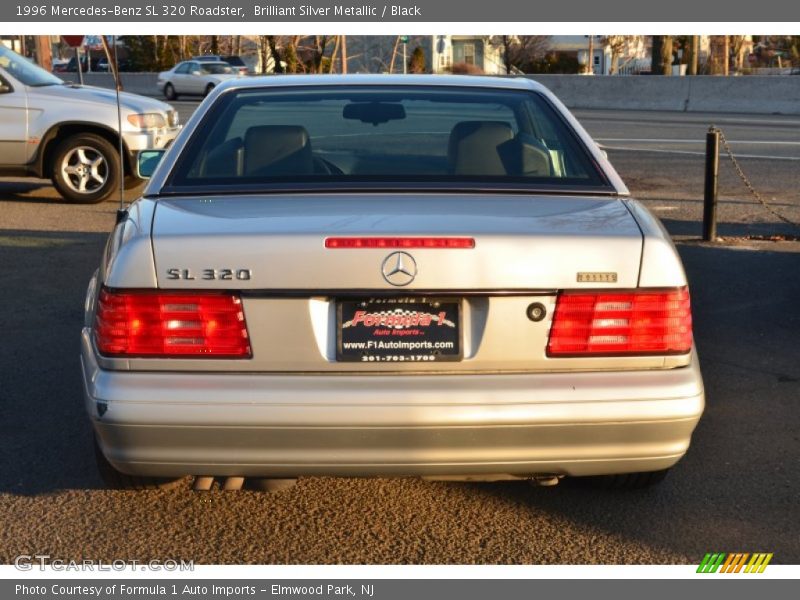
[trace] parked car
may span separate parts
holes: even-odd
[[[99,59],[96,66],[96,71],[103,72],[109,72],[110,70],[109,62],[107,58],[103,57],[104,58]],[[130,71],[130,61],[126,59],[118,59],[119,72],[125,72]]]
[[[50,179],[63,198],[72,202],[93,203],[102,201],[118,188],[120,176],[127,175],[129,186],[139,181],[135,176],[135,154],[140,150],[165,147],[174,139],[180,129],[178,113],[168,104],[152,99],[127,93],[121,93],[123,156],[119,156],[118,117],[115,92],[105,89],[69,84],[10,50],[0,44],[0,175],[26,176]]]
[[[68,72],[73,73],[77,72],[77,68],[78,62],[75,56],[73,55],[65,65],[60,65],[57,72]],[[80,61],[81,67],[81,71],[85,73],[90,71],[89,66],[89,62],[85,54],[83,54]],[[91,60],[91,71],[98,71],[98,65],[102,59],[94,56]]]
[[[239,76],[228,63],[220,61],[201,61],[191,60],[179,63],[170,70],[159,73],[157,81],[158,90],[169,100],[177,99],[181,95],[197,95],[204,96],[209,94],[214,87],[225,81]]]
[[[234,71],[241,75],[246,75],[250,74],[250,70],[242,58],[237,55],[202,55],[193,57],[193,60],[204,62],[218,62],[220,61],[228,63],[232,67]]]
[[[55,57],[52,60],[52,72],[64,72],[66,68],[69,63],[69,59],[63,59]]]
[[[414,476],[471,480],[528,479],[551,485],[564,476],[592,476],[619,488],[657,483],[684,454],[704,407],[703,383],[693,343],[689,291],[679,256],[659,220],[634,198],[597,145],[552,92],[528,79],[444,76],[335,76],[237,78],[218,85],[169,150],[141,153],[140,172],[153,177],[114,232],[87,292],[81,352],[86,407],[96,435],[98,465],[111,486],[134,487],[172,484],[172,478],[194,474],[198,488],[221,476],[232,489],[245,478],[290,479],[300,476]]]

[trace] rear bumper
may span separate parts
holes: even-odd
[[[704,393],[697,359],[685,368],[655,371],[576,373],[448,375],[290,375],[108,371],[99,368],[85,332],[82,356],[86,405],[104,454],[117,469],[131,474],[169,476],[191,474],[289,477],[304,475],[364,476],[369,475],[479,476],[540,474],[591,475],[656,470],[669,467],[683,457],[704,407]]]

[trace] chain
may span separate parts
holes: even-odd
[[[756,200],[771,214],[783,222],[796,227],[800,227],[800,224],[792,221],[779,213],[769,205],[754,187],[742,169],[738,161],[734,155],[729,143],[721,129],[713,126],[711,129],[719,133],[722,144],[730,159],[736,172],[745,186],[751,193]]]

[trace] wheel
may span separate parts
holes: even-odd
[[[657,484],[664,480],[670,469],[646,472],[629,473],[601,476],[580,478],[595,487],[611,490],[633,490],[646,488]]]
[[[121,173],[119,152],[107,139],[95,134],[87,133],[70,136],[57,146],[52,163],[51,179],[55,187],[65,200],[76,203],[98,203],[104,200],[119,188],[119,180]]]
[[[164,88],[164,94],[167,100],[176,100],[178,97],[172,84],[171,83],[167,83]]]
[[[107,459],[103,453],[95,436],[94,441],[94,450],[96,465],[101,478],[106,486],[111,489],[122,490],[174,489],[183,483],[184,478],[163,478],[134,476],[123,473],[115,469]]]
[[[215,87],[214,84],[210,83],[206,86],[204,96],[205,96],[209,95],[214,88]]]

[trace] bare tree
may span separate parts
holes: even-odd
[[[518,45],[518,40],[516,36],[502,35],[500,36],[496,36],[497,41],[495,43],[500,47],[506,75],[510,75],[514,66],[513,59],[514,46]]]
[[[343,36],[335,36],[335,40],[333,49],[330,58],[330,62],[329,66],[328,73],[334,73],[336,66],[336,60]]]
[[[693,35],[691,38],[691,57],[688,69],[689,75],[698,75],[699,59],[699,36]]]
[[[399,44],[401,43],[401,36],[397,35],[395,39],[388,68],[388,73],[392,74],[394,70],[395,61],[398,53]]]
[[[612,36],[602,36],[601,41],[602,45],[610,50],[611,56],[609,70],[609,74],[613,75],[617,74],[619,67],[619,59],[629,53],[633,52],[642,42],[643,36],[634,36],[614,35]]]
[[[745,53],[748,47],[748,36],[740,35],[730,36],[730,48],[734,57],[734,72],[740,74],[743,70],[744,67]]]
[[[652,41],[652,53],[651,70],[653,74],[667,75],[671,75],[672,71],[673,45],[671,36],[653,36]]]
[[[526,36],[515,36],[515,43],[504,46],[504,62],[510,63],[512,69],[516,68],[525,73],[535,71],[534,67],[539,61],[543,60],[551,46],[551,41],[550,36],[532,35]],[[508,65],[506,73],[510,72]],[[501,36],[505,38],[509,36]]]

